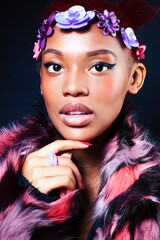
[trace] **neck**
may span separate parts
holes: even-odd
[[[104,149],[107,142],[111,137],[111,132],[107,131],[100,136],[90,142],[93,144],[88,148],[84,150],[74,150],[72,151],[74,159],[77,164],[82,176],[84,187],[87,191],[88,193],[89,201],[94,202],[98,194],[98,192],[100,185],[101,180],[100,173],[100,168],[104,157],[103,156]]]

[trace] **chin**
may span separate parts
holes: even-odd
[[[80,131],[76,131],[76,133],[73,133],[73,130],[72,132],[68,132],[63,134],[62,132],[61,134],[66,140],[70,140],[83,141],[89,141],[93,139],[94,137],[87,133],[83,133],[82,135],[82,131],[78,132]]]
[[[95,139],[100,136],[103,132],[104,131],[95,131],[95,127],[91,129],[92,128],[70,128],[64,131],[61,129],[60,133],[66,140],[70,140],[85,141],[91,141]]]

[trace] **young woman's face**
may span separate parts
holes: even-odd
[[[65,32],[55,27],[53,36],[47,39],[47,44],[42,57],[41,80],[41,89],[49,116],[52,122],[56,128],[65,139],[70,139],[84,141],[90,141],[104,132],[114,121],[120,112],[130,83],[130,69],[131,61],[128,53],[126,49],[122,49],[117,39],[110,36],[103,36],[102,31],[95,24],[91,26],[89,31],[82,32],[74,31]]]

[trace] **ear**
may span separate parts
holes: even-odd
[[[139,89],[140,90],[143,85],[146,75],[146,69],[144,65],[144,64],[138,62],[134,64],[131,71],[130,83],[129,86],[128,91],[130,94],[134,94],[138,93]]]

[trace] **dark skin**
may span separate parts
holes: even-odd
[[[88,191],[89,200],[92,204],[97,197],[100,181],[100,175],[99,171],[103,156],[104,139],[109,138],[110,134],[109,128],[119,114],[123,105],[125,97],[127,93],[136,94],[142,86],[145,78],[146,72],[144,65],[133,60],[130,50],[126,48],[123,49],[117,39],[110,36],[103,36],[101,29],[97,28],[96,24],[92,24],[89,30],[82,32],[75,31],[65,32],[55,26],[53,36],[47,39],[46,47],[42,54],[41,83],[41,89],[49,116],[55,127],[66,140],[54,142],[40,150],[29,155],[28,156],[22,170],[22,174],[37,188],[43,193],[48,194],[51,190],[62,187],[66,189],[67,195],[78,187],[81,188],[83,179],[84,186]],[[88,107],[93,111],[89,122],[80,126],[68,126],[61,117],[60,110],[66,103],[81,103]],[[50,160],[48,156],[49,151],[53,151],[57,153],[61,151],[65,151],[65,153],[58,157],[59,166],[50,168],[49,163]],[[88,212],[82,225],[80,230],[83,234],[82,238],[86,239],[89,229],[93,223],[87,224],[89,219],[93,216],[92,212]],[[71,151],[75,160],[79,163],[80,171],[72,161]],[[90,147],[80,141],[88,141],[92,143]]]

